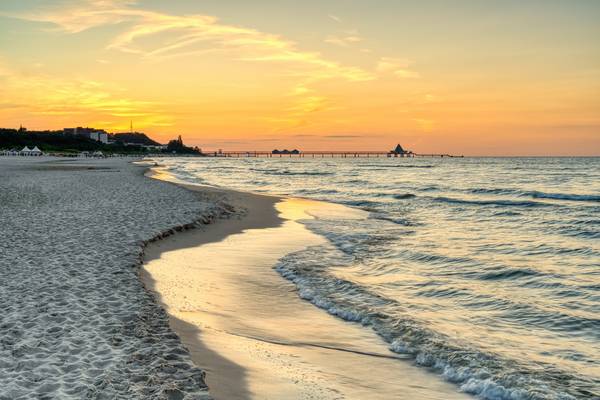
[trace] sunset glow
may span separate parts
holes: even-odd
[[[414,151],[480,155],[600,155],[600,2],[590,1],[423,2],[334,0],[325,2],[263,1],[121,0],[7,0],[0,2],[0,126],[36,129],[60,129],[71,126],[91,126],[112,131],[140,130],[163,143],[181,133],[186,143],[208,149],[270,150],[274,148],[387,150],[399,142]]]

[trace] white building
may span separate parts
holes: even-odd
[[[89,133],[89,138],[96,141],[106,144],[108,143],[108,135],[106,132],[100,131],[92,131],[90,132]]]
[[[107,145],[108,141],[108,133],[103,130],[99,130],[91,128],[76,127],[76,128],[63,128],[63,134],[70,135],[76,135],[83,136],[92,140],[101,142]]]
[[[165,145],[141,145],[146,149],[152,151],[159,151],[166,150],[167,146]]]

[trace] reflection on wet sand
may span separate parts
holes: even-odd
[[[274,204],[281,220],[261,228],[250,217],[266,209],[273,213],[273,198],[245,194],[241,202],[249,211],[247,219],[221,221],[204,231],[192,231],[177,235],[152,245],[147,252],[146,283],[157,291],[173,319],[172,325],[192,352],[195,362],[206,371],[211,393],[218,399],[251,398],[264,399],[405,398],[409,399],[468,398],[434,375],[412,366],[410,362],[391,352],[378,336],[359,325],[341,321],[299,298],[294,285],[280,277],[272,268],[280,257],[291,252],[322,243],[325,239],[308,231],[298,220],[309,218],[326,218],[343,213],[346,218],[365,218],[364,212],[332,204],[300,199],[285,199]],[[236,194],[229,193],[228,197],[235,202]]]

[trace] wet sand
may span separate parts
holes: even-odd
[[[336,318],[298,297],[295,285],[280,276],[273,268],[280,257],[326,240],[308,230],[298,220],[308,218],[323,218],[342,212],[346,217],[365,218],[364,212],[333,204],[299,199],[284,199],[197,186],[186,187],[203,193],[212,193],[238,209],[243,208],[242,216],[221,220],[204,228],[184,232],[150,244],[145,250],[145,263],[141,276],[147,288],[155,292],[169,314],[171,326],[191,353],[193,361],[206,372],[211,395],[216,399],[389,399],[394,398],[417,399],[467,399],[471,397],[461,393],[452,385],[389,350],[386,343],[368,328]]]

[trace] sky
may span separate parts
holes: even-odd
[[[209,150],[270,150],[276,148],[297,148],[303,150],[390,150],[398,143],[418,153],[445,153],[471,155],[600,155],[600,0],[465,1],[339,0],[136,0],[0,0],[0,127],[26,127],[31,130],[89,126],[116,132],[129,130],[130,125],[163,143],[181,133],[185,143]]]

